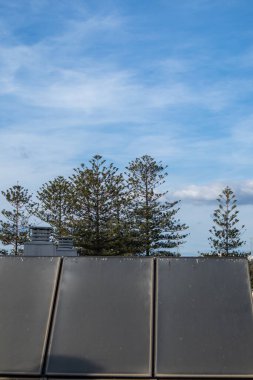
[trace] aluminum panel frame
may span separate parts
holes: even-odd
[[[142,258],[90,257],[80,257],[78,258],[64,258],[60,284],[46,370],[46,376],[83,376],[98,377],[102,376],[115,377],[150,377],[152,372],[153,282],[153,260]]]
[[[52,310],[60,264],[60,259],[56,258],[12,257],[0,257],[0,368],[0,376],[40,376],[42,372]]]
[[[171,258],[171,259],[157,259],[156,332],[155,377],[220,377],[236,377],[240,378],[247,377],[253,377],[253,310],[249,278],[248,264],[246,259],[230,258]]]

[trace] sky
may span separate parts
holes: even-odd
[[[147,154],[169,166],[166,184],[168,200],[181,200],[178,216],[181,221],[188,224],[190,234],[185,245],[178,251],[183,255],[191,255],[210,250],[208,239],[218,195],[226,185],[232,187],[238,201],[240,224],[245,224],[246,230],[241,237],[246,241],[245,250],[253,249],[253,68],[253,2],[249,0],[19,0],[0,0],[0,189],[4,190],[18,182],[35,194],[42,184],[60,175],[68,177],[82,162],[87,163],[94,154],[99,154],[123,170],[132,159]],[[0,197],[0,208],[5,201]]]

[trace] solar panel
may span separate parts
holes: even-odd
[[[46,375],[91,376],[151,376],[151,370],[152,303],[153,275],[153,261],[145,259],[121,258],[105,258],[86,257],[82,258],[64,258],[63,267],[49,352]]]
[[[0,257],[0,355],[0,375],[39,375],[41,374],[49,325],[50,316],[53,300],[59,265],[60,261],[56,258],[4,257]]]
[[[155,376],[161,377],[178,376],[253,376],[253,314],[251,294],[250,290],[247,260],[228,258],[223,259],[197,258],[157,259],[156,338],[156,351]]]

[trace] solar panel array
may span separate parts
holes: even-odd
[[[76,258],[36,257],[0,257],[0,378],[26,377],[33,378],[89,378],[129,378],[232,377],[253,377],[253,310],[247,260],[228,258],[162,258],[80,257]]]

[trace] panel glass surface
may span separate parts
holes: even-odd
[[[59,265],[59,258],[43,258],[11,257],[0,257],[0,375],[41,375],[43,358],[48,330],[49,321]]]
[[[52,334],[46,375],[60,375],[101,376],[105,375],[122,376],[149,376],[151,372],[151,339],[152,317],[153,265],[153,260],[125,258],[66,258],[63,262],[63,267]]]
[[[179,375],[186,376],[202,375],[217,376],[242,376],[253,375],[253,323],[252,302],[249,281],[247,260],[242,259],[186,258],[174,259],[157,259],[157,291],[156,306],[157,310],[156,333],[156,361],[155,376],[166,377]]]

